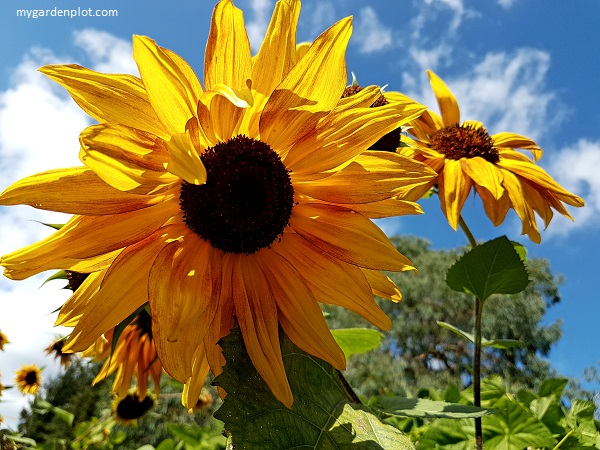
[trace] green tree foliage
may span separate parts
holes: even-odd
[[[379,298],[379,303],[393,321],[393,329],[387,334],[382,348],[363,355],[356,355],[350,360],[347,375],[351,384],[366,395],[381,393],[383,386],[397,394],[407,393],[415,395],[419,389],[432,388],[444,389],[451,384],[461,386],[471,384],[472,350],[470,343],[438,325],[437,321],[447,322],[463,330],[473,330],[473,296],[450,290],[444,281],[446,272],[464,250],[432,250],[428,242],[417,237],[395,237],[393,242],[401,252],[411,259],[419,270],[419,274],[408,273],[388,274],[402,290],[403,300],[397,304]],[[543,379],[552,375],[553,371],[545,357],[561,336],[560,320],[544,326],[541,322],[548,308],[560,301],[558,289],[561,280],[550,272],[549,263],[544,259],[531,258],[525,263],[531,282],[525,291],[516,295],[494,295],[486,301],[483,316],[483,336],[489,339],[515,339],[522,342],[522,347],[506,350],[487,348],[483,351],[482,376],[501,374],[513,387],[536,387]],[[362,319],[341,308],[327,307],[332,327],[366,326]]]

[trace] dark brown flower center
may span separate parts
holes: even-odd
[[[492,139],[485,128],[481,127],[477,128],[469,125],[461,125],[455,124],[439,130],[432,135],[430,139],[430,146],[438,152],[444,154],[447,158],[457,160],[461,158],[472,158],[478,156],[483,158],[492,163],[496,163],[500,160],[498,150],[494,147]]]
[[[77,290],[89,275],[89,273],[83,273],[66,270],[66,274],[68,282],[66,288],[74,292]]]
[[[263,248],[268,247],[283,234],[284,229],[288,225],[294,203],[294,192],[289,172],[276,152],[267,143],[241,135],[207,149],[200,157],[207,171],[207,182],[203,186],[183,182],[181,187],[180,204],[184,221],[188,228],[204,239],[210,242],[212,246],[228,253],[252,254]]]
[[[123,420],[134,420],[141,417],[149,410],[153,407],[154,403],[153,399],[148,395],[142,400],[139,399],[138,395],[134,393],[135,394],[129,394],[117,403],[116,411],[117,417]]]
[[[368,150],[379,150],[395,152],[400,144],[401,134],[401,128],[397,128],[389,132],[380,138],[378,141],[368,148]],[[345,88],[341,98],[349,97],[356,94],[364,88],[356,84],[354,84]],[[378,107],[386,105],[389,103],[382,93],[370,107]]]
[[[25,376],[25,381],[27,384],[28,385],[33,385],[37,384],[38,379],[38,375],[36,371],[29,371]]]
[[[152,332],[151,328],[152,320],[150,314],[144,309],[142,309],[136,318],[133,320],[132,325],[138,328],[140,335],[149,335],[152,340]]]

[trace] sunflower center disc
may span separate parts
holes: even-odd
[[[282,234],[290,219],[294,201],[294,192],[289,173],[279,156],[268,144],[241,135],[207,149],[200,157],[207,171],[207,182],[203,185],[195,185],[183,181],[180,196],[180,205],[186,226],[202,238],[209,241],[212,246],[228,253],[252,254],[265,247],[269,247]]]
[[[140,400],[137,394],[129,394],[121,400],[120,400],[116,408],[116,412],[118,417],[124,420],[134,420],[143,416],[154,404],[154,402],[150,396],[146,396],[144,400]]]
[[[489,134],[483,127],[477,128],[470,126],[451,125],[440,130],[433,134],[430,140],[430,144],[432,148],[440,153],[444,154],[447,158],[457,160],[461,158],[471,158],[479,156],[492,163],[497,163],[499,160],[499,154],[497,149],[493,146],[493,142]]]
[[[27,384],[28,385],[32,385],[36,384],[38,377],[37,379],[37,374],[35,371],[31,371],[27,373],[25,377],[25,381]]]

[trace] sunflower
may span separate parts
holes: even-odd
[[[5,334],[0,331],[0,351],[4,351],[4,345],[10,343],[10,342]]]
[[[97,360],[107,360],[92,383],[92,386],[118,371],[113,384],[113,393],[119,398],[124,398],[129,390],[133,375],[135,375],[137,382],[136,392],[139,399],[144,400],[148,386],[148,378],[152,377],[154,385],[156,396],[160,395],[160,380],[162,372],[162,367],[158,359],[156,349],[152,339],[151,318],[146,310],[142,309],[135,319],[123,329],[112,352],[111,348],[115,330],[111,330],[102,338],[83,354],[83,356],[92,356]]]
[[[382,95],[378,86],[367,87],[352,97],[341,99],[347,80],[345,50],[352,31],[351,18],[342,19],[324,32],[307,48],[297,49],[295,35],[300,7],[299,0],[278,1],[261,50],[252,57],[242,14],[229,0],[221,0],[214,9],[204,63],[204,88],[189,65],[179,56],[146,37],[134,36],[134,57],[142,77],[102,74],[74,65],[46,66],[41,71],[67,88],[74,100],[99,123],[82,131],[80,157],[85,166],[44,172],[17,182],[0,195],[1,205],[23,204],[75,214],[65,226],[46,239],[0,258],[8,278],[22,279],[51,268],[91,273],[61,310],[65,323],[75,325],[65,350],[82,351],[149,301],[153,339],[161,364],[170,376],[185,383],[188,408],[196,403],[209,368],[217,375],[225,362],[216,341],[238,325],[253,364],[278,399],[289,407],[294,401],[283,366],[278,336],[280,327],[299,348],[343,370],[345,357],[329,331],[318,302],[342,305],[385,330],[392,323],[374,301],[373,294],[398,301],[401,293],[391,280],[380,272],[415,269],[370,219],[422,212],[417,204],[402,199],[413,190],[429,184],[435,173],[425,165],[394,153],[366,151],[378,138],[421,114],[425,108],[411,101],[392,101],[378,108],[369,108]]]
[[[35,365],[25,365],[17,371],[15,379],[17,383],[18,390],[25,394],[31,394],[36,395],[41,385],[42,378],[40,369]]]
[[[522,223],[522,234],[526,234],[535,244],[541,241],[535,214],[541,216],[546,228],[554,215],[552,209],[573,220],[563,204],[579,207],[585,205],[583,200],[563,188],[535,163],[542,155],[542,151],[533,140],[515,133],[505,132],[490,135],[482,123],[475,121],[465,121],[461,123],[458,103],[446,84],[433,71],[428,71],[430,82],[441,112],[441,117],[430,110],[411,122],[409,132],[415,139],[407,139],[412,146],[399,149],[399,153],[426,163],[438,173],[433,183],[437,183],[441,207],[450,225],[456,230],[464,204],[473,186],[482,200],[486,214],[496,227],[503,222],[509,209],[514,209]],[[532,152],[532,159],[515,149],[526,150]]]
[[[53,354],[55,359],[60,359],[60,363],[64,368],[68,368],[72,361],[74,354],[72,353],[67,353],[63,351],[64,346],[67,338],[62,337],[56,339],[45,349],[45,353],[49,356]]]
[[[0,381],[0,397],[1,397],[3,392],[6,388],[6,386],[4,386]],[[1,379],[1,375],[0,373],[0,377]]]
[[[133,425],[137,424],[137,420],[149,411],[154,406],[155,402],[151,394],[145,394],[143,398],[140,398],[136,392],[131,392],[126,394],[123,398],[116,397],[112,403],[112,409],[115,419],[119,422],[125,425],[129,424]]]

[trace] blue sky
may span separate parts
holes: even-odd
[[[547,2],[543,0],[413,0],[409,1],[307,0],[303,2],[298,40],[310,40],[343,16],[354,15],[354,32],[347,54],[348,70],[355,73],[360,85],[388,85],[387,89],[400,91],[437,110],[424,70],[432,69],[445,80],[460,102],[462,119],[482,120],[491,132],[512,131],[534,138],[545,151],[540,164],[564,186],[586,199],[586,208],[574,211],[575,224],[556,215],[538,246],[519,236],[520,226],[512,212],[502,226],[496,229],[486,220],[478,198],[468,200],[464,215],[478,238],[489,239],[504,234],[526,245],[531,255],[550,259],[553,272],[566,277],[561,289],[562,302],[550,310],[546,321],[562,319],[564,336],[549,358],[562,374],[580,377],[584,368],[595,364],[600,354],[595,345],[600,308],[594,288],[599,269],[595,257],[600,251],[600,175],[600,113],[596,71],[600,64],[600,28],[596,23],[600,13],[600,2]],[[132,33],[147,35],[183,56],[200,74],[213,1],[174,0],[2,0],[0,10],[0,189],[24,176],[48,169],[78,165],[78,133],[92,122],[63,91],[35,71],[39,66],[52,63],[78,63],[100,71],[136,73],[130,46]],[[11,385],[14,372],[23,363],[35,362],[45,366],[45,376],[57,372],[57,366],[41,352],[54,335],[51,312],[68,297],[57,282],[38,289],[45,276],[18,283],[0,278],[0,328],[13,341],[0,356],[1,382]],[[379,223],[387,233],[417,234],[430,240],[434,248],[451,248],[466,243],[465,237],[449,228],[435,199],[422,201],[426,215],[385,220]],[[50,231],[33,221],[62,222],[65,217],[24,207],[0,208],[0,255],[44,237]],[[269,21],[275,0],[241,0],[234,3],[244,11],[249,35],[256,51]],[[116,9],[119,17],[17,17],[17,9]],[[23,401],[14,391],[7,391],[0,406],[0,414],[14,424]]]

